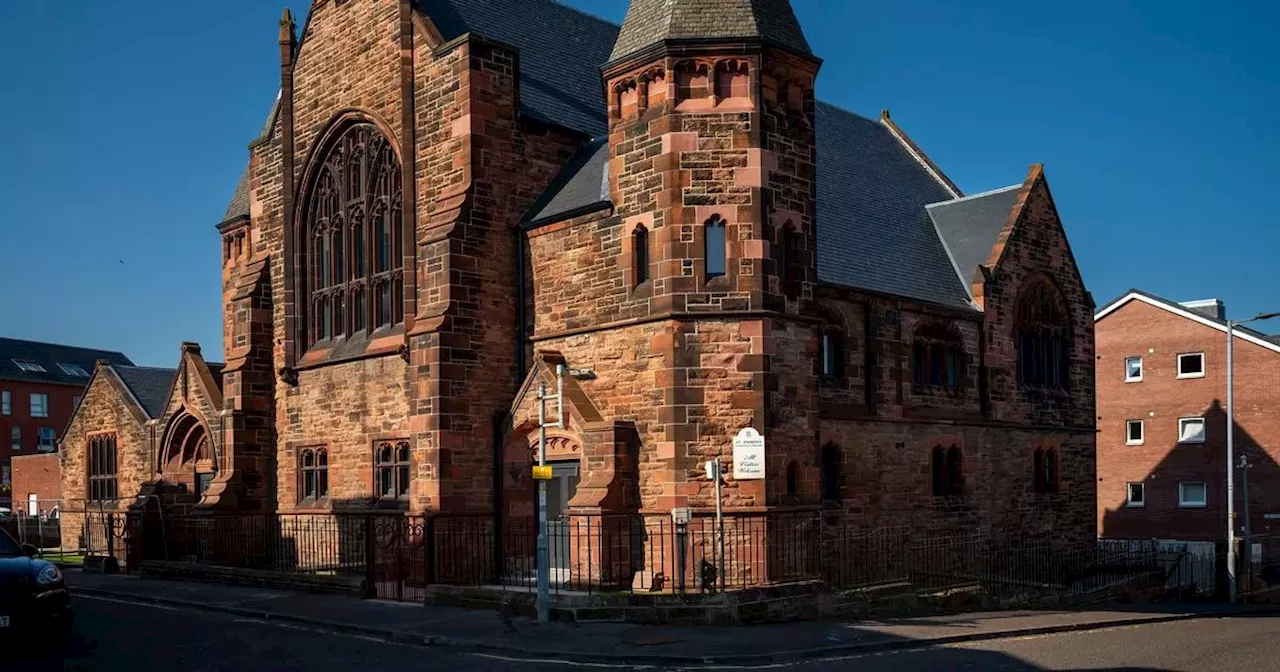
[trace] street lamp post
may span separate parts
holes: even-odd
[[[1260,314],[1248,319],[1239,321],[1227,320],[1227,348],[1226,352],[1227,386],[1226,420],[1227,424],[1226,459],[1226,473],[1227,531],[1226,537],[1227,549],[1227,565],[1229,600],[1233,603],[1236,599],[1237,581],[1236,571],[1234,495],[1234,396],[1233,383],[1234,335],[1235,327],[1252,322],[1280,317],[1280,312]]]

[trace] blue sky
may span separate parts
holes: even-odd
[[[1100,304],[1135,286],[1171,299],[1222,298],[1234,318],[1280,307],[1280,222],[1274,202],[1280,174],[1272,157],[1280,156],[1280,62],[1274,56],[1271,28],[1280,24],[1280,2],[1253,1],[1111,0],[1029,3],[1024,0],[793,0],[813,48],[824,60],[818,96],[868,116],[885,108],[965,192],[973,193],[1020,182],[1030,164],[1043,161],[1086,282]],[[210,359],[220,358],[219,244],[215,229],[278,85],[276,24],[282,5],[261,0],[220,0],[214,3],[131,0],[127,2],[0,2],[1,90],[0,127],[7,129],[0,175],[0,335],[120,349],[142,364],[174,365],[183,339],[201,341]],[[625,0],[570,0],[569,4],[619,22],[625,12]],[[289,0],[299,18],[310,2]],[[1280,320],[1263,328],[1280,332]]]

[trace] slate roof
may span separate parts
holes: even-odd
[[[83,386],[88,383],[98,360],[103,359],[117,365],[133,365],[132,361],[120,352],[109,351],[6,338],[0,338],[0,380],[28,382],[78,385]],[[35,363],[44,368],[43,372],[24,371],[14,360]],[[84,376],[74,375],[59,367],[59,363],[77,366],[84,372]]]
[[[206,362],[206,365],[210,371],[215,383],[220,391],[222,391],[223,381],[222,371],[225,367],[225,363],[214,363]]]
[[[811,56],[811,49],[789,2],[785,0],[632,0],[620,34],[609,60],[616,61],[641,51],[650,46],[667,40],[753,38]]]
[[[926,210],[956,265],[962,282],[968,287],[978,265],[986,263],[1016,201],[1021,185],[1013,185],[1002,189],[935,204],[928,205]]]
[[[250,212],[250,183],[251,175],[250,166],[246,164],[223,217],[224,222],[241,217],[247,217]],[[262,129],[258,137],[252,142],[257,142],[269,136],[279,110],[280,102],[279,93],[273,104]]]
[[[527,228],[543,223],[560,221],[611,206],[608,178],[609,150],[606,136],[589,141],[566,164],[559,175],[532,206],[525,218]]]
[[[162,416],[168,401],[169,390],[177,373],[177,369],[127,366],[112,366],[114,372],[140,403],[149,417],[154,419]]]
[[[955,307],[970,307],[968,296],[924,207],[954,197],[904,146],[884,124],[820,101],[816,106],[817,178],[817,273],[820,281],[902,296]]]
[[[592,137],[607,133],[606,109],[600,68],[608,59],[619,29],[615,24],[550,0],[415,0],[447,41],[469,32],[517,47],[520,51],[520,99],[522,115],[566,127]]]

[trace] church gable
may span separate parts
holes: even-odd
[[[184,411],[196,413],[210,420],[217,419],[223,404],[220,382],[215,379],[215,371],[221,373],[222,364],[209,365],[202,357],[200,345],[193,343],[184,343],[182,347],[182,356],[168,392],[163,415],[158,418],[166,423],[176,414]]]

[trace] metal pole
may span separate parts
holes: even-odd
[[[557,399],[557,420],[554,426],[560,429],[565,429],[563,401],[564,381],[565,364],[558,364],[556,368],[557,386],[556,401]]]
[[[717,559],[717,572],[722,594],[724,586],[724,572],[725,568],[723,527],[722,482],[721,463],[717,457],[713,462],[713,472],[715,481],[716,501],[716,548],[712,550]]]
[[[1226,540],[1227,544],[1226,558],[1229,598],[1230,602],[1235,602],[1237,586],[1235,542],[1234,537],[1234,486],[1233,482],[1234,450],[1233,363],[1234,321],[1227,321],[1227,348],[1226,352],[1227,398],[1226,409],[1227,421],[1226,460],[1226,492],[1227,522]]]
[[[1243,533],[1244,531],[1244,546],[1245,552],[1249,554],[1251,575],[1256,571],[1252,563],[1252,551],[1250,518],[1248,476],[1249,470],[1253,466],[1248,463],[1247,455],[1241,454],[1240,464],[1242,483],[1242,495],[1244,510]]]
[[[547,480],[539,478],[537,482],[538,494],[538,528],[536,548],[537,593],[536,602],[537,619],[539,623],[549,623],[550,618],[549,607],[549,577],[548,532],[546,508],[547,504]],[[538,463],[541,468],[546,466],[546,427],[545,423],[546,399],[546,384],[540,381],[538,399],[538,420],[539,428],[538,451]]]

